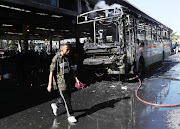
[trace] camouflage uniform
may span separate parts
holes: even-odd
[[[53,72],[53,86],[54,90],[58,90],[56,89],[62,90],[66,90],[67,87],[65,82],[64,75],[63,70],[64,72],[64,68],[62,65],[60,68],[60,64],[63,64],[64,60],[63,57],[62,57],[60,52],[59,52],[53,57],[52,62],[50,66],[50,72]]]

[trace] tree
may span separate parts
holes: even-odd
[[[177,35],[177,32],[173,32],[172,34],[171,32],[172,44],[175,44],[177,41],[179,37],[180,39],[180,35]]]
[[[17,50],[17,46],[18,40],[0,40],[0,48],[1,48],[5,50]]]

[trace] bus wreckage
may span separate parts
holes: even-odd
[[[116,8],[111,8],[95,10],[77,16],[77,20],[78,28],[80,33],[80,37],[84,39],[84,43],[83,48],[84,48],[83,65],[85,69],[89,69],[98,75],[106,74],[115,75],[121,75],[138,74],[143,74],[145,69],[150,65],[157,62],[162,61],[171,53],[171,43],[170,34],[172,30],[159,22],[155,22],[150,19],[141,16],[134,12],[127,9],[123,7]]]

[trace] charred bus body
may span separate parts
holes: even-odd
[[[115,7],[113,8],[101,9],[88,12],[77,16],[77,20],[78,28],[80,33],[80,37],[84,38],[84,42],[83,49],[84,47],[83,65],[85,69],[89,69],[98,75],[106,74],[115,75],[124,75],[142,73],[144,72],[145,68],[154,63],[161,61],[166,57],[170,55],[171,49],[170,50],[171,43],[170,34],[172,31],[171,29],[158,22],[151,21],[151,20],[141,16],[134,12],[123,7]]]

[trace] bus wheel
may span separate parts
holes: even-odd
[[[162,56],[162,60],[160,62],[163,66],[164,58],[165,60],[165,55],[163,51]]]
[[[164,62],[165,56],[164,51],[162,57],[162,62]]]
[[[145,63],[143,58],[140,58],[139,62],[138,71],[139,76],[143,76],[145,72]]]

